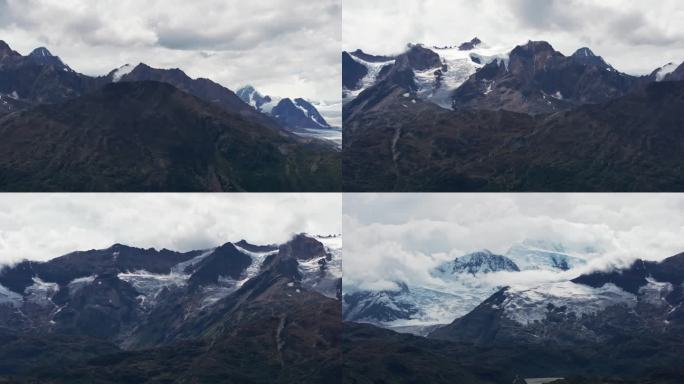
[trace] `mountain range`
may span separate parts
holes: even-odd
[[[345,284],[343,300],[343,316],[345,320],[350,321],[369,323],[404,333],[423,335],[446,323],[473,310],[485,299],[503,287],[484,278],[489,274],[504,272],[515,273],[522,271],[539,270],[553,272],[560,272],[584,265],[587,258],[591,256],[593,249],[584,249],[582,253],[570,252],[561,244],[545,241],[527,239],[511,246],[505,254],[501,255],[493,253],[487,249],[470,253],[440,264],[430,272],[439,284],[426,285],[414,284],[404,281],[396,281],[397,289],[376,291],[359,289],[351,282]]]
[[[332,191],[340,189],[340,154],[336,143],[298,134],[296,130],[251,107],[230,90],[208,79],[192,79],[179,69],[158,69],[142,64],[115,69],[105,76],[91,77],[75,72],[45,48],[36,49],[27,57],[15,52],[4,42],[0,42],[0,133],[3,138],[0,148],[0,189],[7,191]]]
[[[411,44],[404,53],[391,57],[374,56],[361,51],[343,52],[344,141],[343,156],[343,188],[347,191],[674,191],[684,189],[684,180],[679,170],[682,160],[681,114],[676,112],[684,106],[682,78],[684,65],[668,64],[644,76],[633,76],[620,72],[585,46],[567,57],[543,41],[532,41],[509,50],[488,47],[477,38],[456,47],[429,47]]]
[[[25,261],[1,269],[0,276],[0,382],[83,383],[110,383],[133,382],[159,383],[180,382],[320,382],[339,379],[341,372],[340,336],[341,330],[339,303],[341,284],[341,237],[299,235],[281,245],[257,245],[242,241],[224,244],[215,248],[185,252],[138,248],[117,244],[105,249],[73,252],[46,262]]]
[[[253,86],[246,86],[239,89],[236,93],[241,100],[251,106],[258,111],[270,116],[284,126],[293,130],[312,129],[331,129],[331,127],[312,104],[301,98],[296,98],[293,100],[289,98],[280,98],[261,95]]]
[[[684,376],[682,354],[684,350],[683,326],[684,253],[657,262],[637,260],[628,266],[584,273],[573,279],[541,284],[536,286],[505,286],[498,289],[465,314],[456,316],[449,324],[433,327],[421,337],[398,333],[369,324],[345,322],[344,339],[345,372],[352,378],[366,377],[369,382],[381,376],[392,382],[408,383],[423,377],[431,377],[430,382],[499,383],[678,383]],[[480,258],[474,255],[468,257],[501,265],[499,257]]]

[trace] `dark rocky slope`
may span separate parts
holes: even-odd
[[[50,302],[60,306],[49,328],[19,327],[11,323],[0,323],[0,383],[224,383],[302,383],[341,382],[341,317],[339,301],[322,295],[303,286],[298,261],[325,256],[325,247],[311,237],[299,235],[273,252],[273,247],[255,245],[244,242],[236,243],[270,254],[258,267],[258,273],[211,305],[202,302],[211,288],[217,288],[212,276],[198,288],[191,283],[196,276],[206,277],[204,270],[220,271],[224,279],[239,276],[241,280],[246,272],[245,255],[231,242],[210,251],[195,251],[187,254],[131,248],[125,251],[121,246],[72,254],[33,266],[65,273],[59,266],[80,265],[72,255],[77,255],[80,262],[92,261],[92,273],[97,275],[59,302],[59,293],[49,293]],[[165,267],[172,262],[174,274],[184,265],[189,284],[171,285],[152,295],[134,282],[130,284],[122,280],[120,273],[102,272],[105,259],[114,260],[106,270],[158,268],[173,272]],[[26,311],[30,293],[24,291],[24,305],[20,307],[26,317],[36,319],[41,315]],[[22,274],[22,267],[5,268],[0,274],[4,278]],[[127,258],[151,261],[145,265],[131,266],[125,259],[118,263],[126,251]],[[0,303],[0,319],[13,308]],[[50,282],[48,275],[43,273],[32,277]],[[146,309],[146,301],[154,301],[152,309]],[[59,288],[75,287],[74,281]]]
[[[317,141],[300,139],[281,130],[262,125],[239,114],[230,113],[164,83],[152,82],[124,82],[109,85],[98,91],[57,105],[45,105],[0,119],[0,189],[7,191],[231,191],[339,190],[339,154],[330,146]]]
[[[684,82],[666,82],[652,83],[635,93],[600,104],[582,106],[569,111],[535,116],[504,111],[444,110],[432,104],[404,96],[405,89],[389,82],[381,82],[355,99],[344,124],[343,170],[344,190],[349,191],[668,191],[684,191],[684,174],[682,170],[684,147],[684,117],[679,111],[684,107]]]

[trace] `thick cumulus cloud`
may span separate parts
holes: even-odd
[[[546,40],[567,56],[579,48],[586,45],[619,70],[633,74],[645,74],[669,62],[681,63],[684,59],[684,3],[678,0],[664,0],[657,3],[627,0],[509,0],[505,1],[491,0],[474,1],[466,0],[382,0],[371,2],[360,0],[345,0],[343,19],[343,46],[347,51],[358,48],[377,53],[394,53],[402,51],[408,42],[420,42],[432,45],[453,45],[477,36],[490,45],[508,49],[531,40]]]
[[[282,243],[295,233],[328,234],[341,233],[341,197],[337,194],[5,194],[0,200],[0,264],[12,263],[23,259],[46,260],[76,250],[105,248],[117,243],[141,247],[167,248],[182,251],[207,248],[242,239],[259,244]]]
[[[341,11],[340,0],[326,0],[311,2],[284,0],[241,1],[237,0],[202,0],[194,1],[172,0],[94,0],[0,0],[0,38],[24,55],[36,47],[45,46],[76,70],[91,75],[103,75],[126,63],[135,64],[142,62],[155,67],[184,69],[190,76],[210,78],[232,89],[251,84],[265,94],[321,100],[340,100],[341,69],[339,60]]]
[[[372,289],[392,288],[397,280],[420,286],[439,284],[430,273],[439,264],[471,252],[486,249],[502,255],[514,244],[529,239],[563,244],[570,253],[585,254],[588,264],[566,273],[533,272],[492,274],[486,278],[501,284],[535,283],[570,278],[592,270],[602,270],[628,265],[636,259],[660,260],[684,251],[684,197],[673,194],[399,194],[346,194],[344,198],[343,230],[345,235],[345,253],[344,258],[345,286]],[[595,250],[586,254],[588,248]]]

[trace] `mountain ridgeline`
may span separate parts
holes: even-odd
[[[0,41],[0,134],[3,138],[0,145],[0,190],[9,191],[335,191],[341,188],[341,155],[335,145],[330,142],[296,134],[294,128],[254,109],[230,90],[208,79],[192,79],[179,69],[156,69],[143,64],[135,66],[126,65],[100,77],[90,77],[77,73],[43,47],[24,57]],[[313,106],[308,105],[309,116],[323,119]]]
[[[457,47],[430,47],[411,44],[406,52],[381,62],[370,60],[367,53],[343,52],[344,108],[343,189],[350,191],[684,191],[684,179],[681,172],[684,120],[679,110],[684,107],[682,76],[684,65],[668,64],[645,76],[633,76],[620,72],[585,46],[568,57],[557,51],[548,42],[532,41],[508,51],[486,47],[479,40]]]
[[[341,243],[339,237],[314,237],[302,234],[281,245],[256,245],[245,242],[227,243],[216,248],[186,252],[136,248],[118,244],[106,249],[74,252],[45,262],[24,261],[0,270],[0,382],[89,383],[145,382],[150,383],[177,382],[323,382],[338,379],[341,372],[339,291],[341,284]],[[31,358],[23,358],[32,349]]]

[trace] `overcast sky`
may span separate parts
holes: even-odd
[[[684,62],[684,2],[679,0],[640,1],[630,0],[385,0],[344,0],[343,21],[343,46],[346,51],[361,48],[369,52],[385,54],[401,52],[408,42],[436,45],[454,45],[477,36],[491,46],[510,48],[531,40],[546,40],[563,53],[569,55],[582,46],[587,46],[617,69],[630,74],[645,74],[671,61],[678,63]]]
[[[332,234],[341,233],[341,196],[337,194],[258,194],[3,194],[0,200],[0,264],[15,262],[22,259],[47,260],[72,251],[105,248],[117,243],[141,247],[166,248],[181,251],[210,248],[228,242],[243,239],[259,244],[282,243],[296,233]]]
[[[488,249],[495,253],[504,254],[512,244],[528,239],[562,243],[571,252],[590,246],[600,251],[582,271],[625,265],[637,258],[657,260],[684,252],[684,196],[673,194],[344,194],[343,230],[345,239],[344,263],[345,285],[365,284],[367,288],[391,288],[394,281],[404,281],[418,285],[428,285],[433,280],[428,271],[441,263],[474,251]],[[518,274],[531,281],[535,279],[545,280],[554,277],[547,274]]]
[[[103,75],[122,64],[144,62],[155,67],[180,68],[193,77],[207,77],[234,90],[249,83],[265,94],[321,100],[340,100],[341,68],[340,64],[341,16],[340,0],[299,1],[295,0],[193,0],[0,0],[0,38],[22,54],[27,54],[36,47],[45,46],[75,70],[90,75]]]

